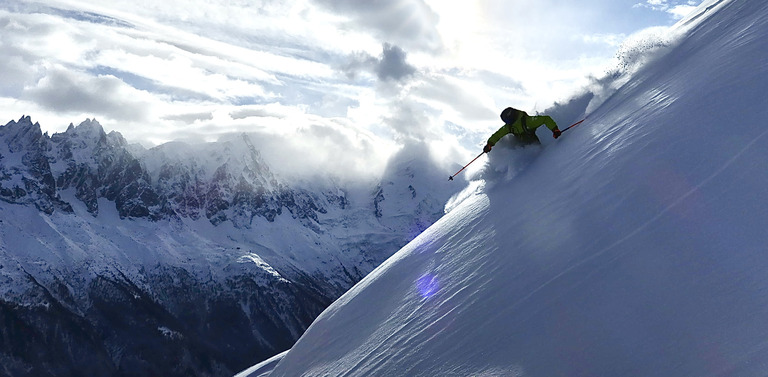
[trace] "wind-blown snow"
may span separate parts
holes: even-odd
[[[768,3],[760,1],[709,0],[672,30],[680,35],[607,98],[590,97],[600,103],[584,123],[531,155],[529,150],[506,151],[498,145],[467,191],[448,203],[451,211],[329,307],[275,367],[269,376],[758,376],[768,370],[768,231],[768,168],[768,88]],[[582,112],[591,101],[582,101]]]

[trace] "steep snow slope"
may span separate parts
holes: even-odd
[[[680,34],[589,115],[588,121],[546,146],[532,160],[529,151],[491,152],[489,164],[450,212],[328,308],[277,365],[270,376],[755,376],[768,370],[768,252],[768,199],[768,147],[768,3],[762,1],[708,0],[671,32]],[[506,160],[520,154],[528,159],[526,167]],[[591,108],[604,99],[594,94]]]

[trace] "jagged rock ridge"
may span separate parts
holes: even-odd
[[[59,190],[75,189],[75,197],[85,203],[90,213],[95,216],[99,213],[98,198],[104,198],[115,203],[121,218],[148,218],[154,220],[178,217],[207,218],[215,225],[231,220],[237,227],[248,227],[255,216],[261,216],[272,222],[286,208],[294,217],[317,222],[317,212],[324,212],[306,192],[292,190],[277,181],[246,135],[207,148],[201,157],[197,152],[187,152],[185,156],[166,157],[165,161],[152,161],[158,164],[156,173],[148,171],[139,156],[135,156],[128,150],[126,141],[118,132],[107,134],[96,120],[88,120],[76,127],[72,125],[64,132],[49,136],[41,132],[39,123],[32,124],[30,117],[23,117],[17,122],[13,120],[0,129],[4,138],[8,140],[7,151],[0,150],[0,156],[9,155],[5,163],[0,159],[0,199],[16,204],[33,203],[42,211],[49,214],[58,209],[71,212],[71,206],[60,198]],[[148,151],[145,158],[156,160],[174,145],[167,145]],[[201,165],[201,160],[216,161],[215,165]]]

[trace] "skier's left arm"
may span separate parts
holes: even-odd
[[[558,128],[557,124],[556,123],[550,116],[542,115],[540,116],[532,116],[530,117],[533,122],[540,125],[545,125],[552,131],[553,131]]]
[[[553,137],[556,138],[560,137],[561,132],[558,127],[555,121],[549,116],[543,115],[539,116],[534,116],[530,117],[534,122],[540,125],[544,125],[553,132]]]

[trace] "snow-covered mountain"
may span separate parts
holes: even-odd
[[[165,375],[230,375],[255,361],[287,349],[326,306],[402,246],[443,214],[443,204],[457,187],[423,178],[439,171],[416,147],[401,150],[380,182],[351,185],[328,179],[310,184],[290,183],[272,173],[247,135],[235,135],[215,143],[192,145],[175,142],[147,150],[127,143],[117,132],[108,133],[93,119],[49,137],[28,116],[0,127],[0,361],[0,375],[68,376]],[[410,192],[404,200],[399,192]]]
[[[280,377],[313,376],[764,376],[768,366],[768,247],[768,128],[768,2],[745,0],[706,0],[693,14],[676,25],[653,50],[642,65],[602,82],[598,89],[558,110],[571,113],[573,123],[588,112],[587,121],[537,151],[495,148],[465,192],[450,201],[450,212],[365,278],[321,314],[292,349],[280,357],[246,371],[241,375]]]

